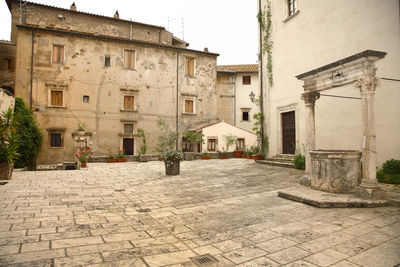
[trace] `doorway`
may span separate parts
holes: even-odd
[[[123,138],[123,149],[125,150],[125,154],[128,155],[133,155],[134,153],[134,139],[132,138]]]
[[[291,111],[291,112],[282,113],[281,115],[282,123],[282,138],[283,154],[295,154],[296,144],[296,140],[295,119],[295,111]]]

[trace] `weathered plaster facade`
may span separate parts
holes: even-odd
[[[8,1],[12,15],[12,38],[17,43],[16,86],[16,95],[22,97],[29,106],[30,102],[38,123],[44,134],[44,140],[38,163],[55,163],[74,159],[74,137],[78,122],[82,122],[87,126],[85,138],[95,155],[106,155],[109,149],[114,152],[123,148],[124,138],[133,140],[134,155],[138,153],[137,128],[143,128],[148,138],[148,153],[154,153],[159,132],[156,123],[159,116],[164,116],[173,130],[178,126],[178,132],[217,120],[216,69],[216,54],[186,49],[187,43],[178,39],[161,27],[143,24],[29,3],[23,22],[19,23],[18,1]],[[53,45],[63,46],[63,63],[53,63]],[[61,133],[61,147],[51,147],[50,133]],[[186,58],[194,58],[194,72],[192,76],[186,75],[185,68]],[[134,51],[134,67],[126,68],[125,63],[126,59],[125,50]],[[52,91],[62,92],[62,105],[52,105]],[[133,107],[128,110],[124,106],[124,97],[133,97]],[[193,112],[185,112],[185,102],[189,98],[193,103]],[[133,131],[126,131],[125,124],[133,125]],[[105,62],[109,57],[109,67]],[[31,76],[31,62],[33,67]]]
[[[293,15],[289,17],[288,1],[270,1],[273,27],[271,38],[273,45],[272,53],[274,85],[270,88],[264,68],[264,91],[266,123],[266,132],[270,141],[270,155],[282,154],[282,114],[295,111],[295,139],[297,153],[306,154],[306,148],[308,132],[306,127],[309,114],[304,101],[301,97],[304,92],[303,82],[294,77],[300,74],[361,52],[367,50],[386,51],[387,56],[376,63],[376,75],[381,81],[375,92],[375,110],[377,162],[379,167],[385,161],[392,158],[400,158],[400,122],[397,118],[400,113],[398,102],[400,98],[400,84],[398,80],[400,71],[400,48],[399,0],[382,1],[376,0],[364,1],[360,0],[350,1],[341,0],[327,2],[296,0],[296,9]],[[362,150],[362,124],[361,107],[362,103],[360,90],[351,83],[333,87],[321,93],[320,99],[315,99],[315,149]],[[267,1],[262,0],[262,9],[266,11]],[[325,95],[344,96],[353,98],[330,97]],[[264,66],[267,61],[267,54],[263,55]],[[330,73],[333,77],[339,73]]]
[[[12,42],[6,41],[0,41],[0,87],[3,88],[3,87],[8,88],[12,88],[11,92],[14,88],[15,76],[16,54],[16,44]]]

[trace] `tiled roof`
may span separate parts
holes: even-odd
[[[217,71],[220,72],[258,72],[258,64],[246,64],[244,65],[223,65],[217,66]]]

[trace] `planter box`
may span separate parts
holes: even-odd
[[[247,158],[247,155],[242,153],[241,156],[241,158]]]
[[[241,158],[242,154],[242,151],[240,150],[234,150],[234,154],[235,158]]]
[[[228,159],[228,155],[220,155],[219,158],[222,159]]]
[[[247,154],[246,157],[248,159],[252,159],[252,155]]]
[[[117,162],[125,162],[128,160],[125,158],[117,158],[117,160],[116,158]]]
[[[117,162],[117,159],[115,158],[108,158],[107,161],[109,163],[113,163]]]
[[[355,187],[359,185],[361,181],[361,165],[360,161],[361,157],[361,152],[357,151],[345,150],[314,150],[310,151],[311,163],[311,187],[318,190],[337,193],[344,193],[353,191]]]
[[[10,180],[12,176],[12,171],[13,173],[14,166],[9,164],[0,164],[0,180]]]
[[[204,155],[201,155],[201,159],[204,160],[209,160],[210,158],[209,154],[208,156]]]
[[[175,175],[179,175],[180,171],[180,160],[177,160],[172,162],[172,165],[168,166],[167,165],[165,161],[165,167],[166,175],[171,176]]]
[[[258,155],[254,155],[253,154],[252,159],[256,160],[255,161],[263,159],[262,158],[262,156]]]

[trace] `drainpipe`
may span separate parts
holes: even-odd
[[[178,134],[179,130],[178,124],[179,122],[178,116],[179,114],[179,100],[178,102],[179,94],[179,51],[177,51],[177,58],[176,75],[176,131]],[[179,139],[179,135],[178,138],[176,140],[176,149],[178,152]]]
[[[34,32],[32,29],[31,35],[32,33],[31,44],[31,58],[30,75],[30,110],[32,110],[33,96],[33,62],[34,54],[33,56],[34,50]]]
[[[260,126],[261,134],[261,143],[262,151],[266,150],[265,149],[264,138],[264,108],[263,83],[263,65],[262,46],[262,27],[259,21],[259,48],[260,58],[259,56],[260,62],[260,68],[259,73],[260,79],[259,77],[260,85],[260,110],[262,115],[261,120],[261,128]],[[259,0],[259,12],[262,12],[261,0]]]
[[[237,105],[236,84],[236,79],[238,74],[236,73],[234,76],[233,80],[234,92],[234,112],[233,110],[234,118],[234,125],[237,126],[236,119],[237,116],[236,115],[237,110],[236,109]]]

